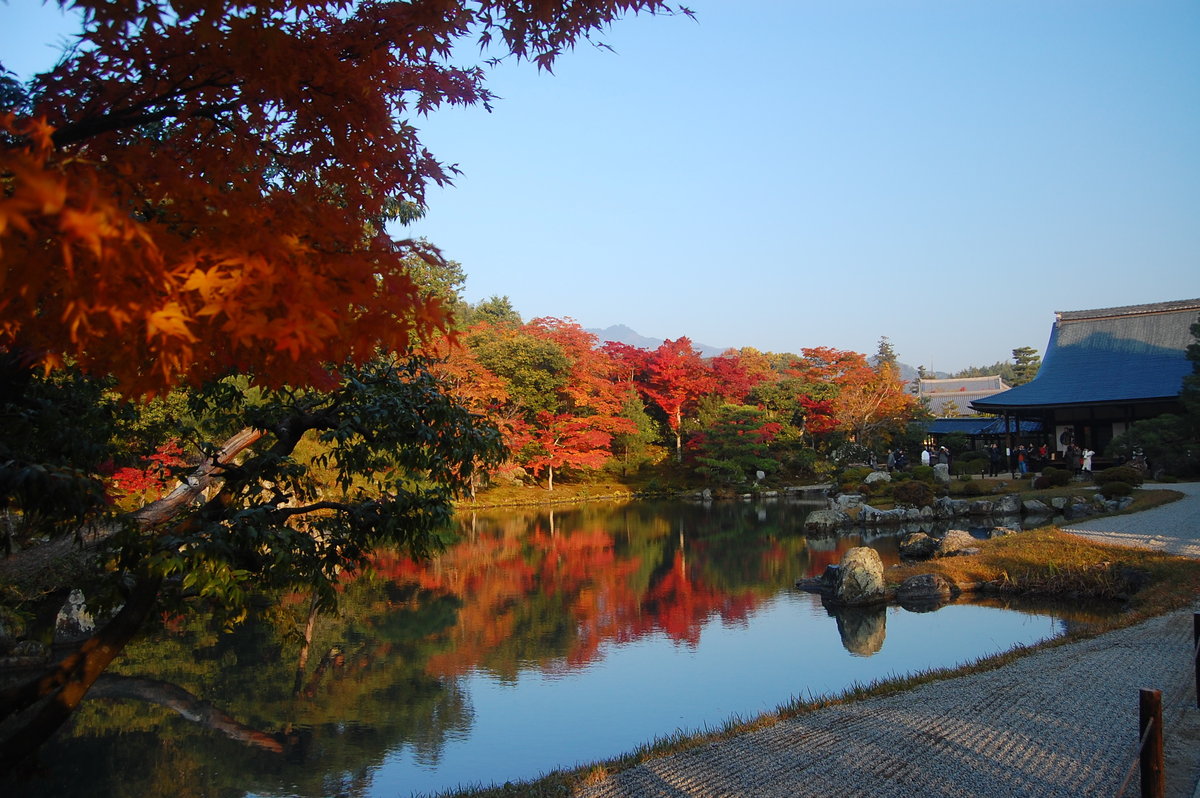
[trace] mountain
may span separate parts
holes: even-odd
[[[618,324],[602,329],[589,328],[586,331],[597,336],[602,343],[610,341],[617,342],[648,350],[654,350],[663,343],[663,339],[650,338],[640,334],[626,325]],[[916,368],[905,363],[897,362],[901,379],[911,383],[916,381],[918,373]],[[729,348],[719,348],[693,341],[693,346],[705,357],[713,357],[721,354]],[[944,379],[950,375],[943,372],[936,372],[927,376]],[[872,356],[867,359],[873,366],[876,361],[876,357]]]
[[[587,329],[586,331],[597,336],[602,343],[610,341],[621,343],[648,350],[657,349],[664,341],[659,339],[643,336],[625,325],[620,324],[601,329]],[[705,357],[713,357],[721,354],[727,349],[715,347],[692,341],[693,347]]]

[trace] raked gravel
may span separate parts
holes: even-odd
[[[576,798],[611,798],[661,796],[809,796],[831,798],[846,796],[961,796],[1066,798],[1117,796],[1135,760],[1138,737],[1138,690],[1145,687],[1163,691],[1169,797],[1200,798],[1200,745],[1193,666],[1192,610],[1178,612],[1093,638],[1040,651],[998,669],[928,684],[900,694],[827,708],[721,742],[653,760],[576,790]],[[1168,485],[1187,494],[1184,500],[1137,514],[1098,519],[1073,526],[1070,531],[1105,540],[1200,557],[1200,484]],[[1122,795],[1140,796],[1139,775],[1134,770]]]

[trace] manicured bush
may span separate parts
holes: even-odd
[[[844,484],[855,484],[863,482],[870,473],[872,473],[872,469],[865,467],[847,468],[842,474],[840,480]]]
[[[1093,479],[1099,486],[1114,482],[1120,482],[1139,487],[1144,481],[1144,475],[1138,469],[1126,465],[1104,469],[1094,473]]]
[[[1047,466],[1042,472],[1038,480],[1035,480],[1034,487],[1063,487],[1069,484],[1071,480],[1071,474],[1068,470]],[[1038,485],[1038,481],[1043,479],[1047,482],[1044,486]]]
[[[964,483],[961,488],[961,495],[965,497],[977,497],[985,494],[987,490],[981,482],[971,480]]]
[[[918,508],[931,505],[934,499],[934,495],[930,486],[924,482],[916,480],[909,480],[892,485],[892,498],[897,505],[914,507]]]
[[[1107,499],[1129,496],[1134,492],[1134,486],[1128,483],[1119,481],[1110,481],[1105,483],[1101,487],[1101,493]]]
[[[913,480],[922,482],[932,484],[934,480],[934,470],[932,466],[915,465],[911,468],[909,472]]]

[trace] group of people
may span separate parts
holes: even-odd
[[[991,443],[986,450],[988,457],[988,475],[994,477],[1003,472],[1023,475],[1040,472],[1051,463],[1051,457],[1046,443],[1039,446],[1020,444],[1014,449],[1001,448],[997,443]],[[1074,474],[1091,473],[1095,452],[1087,447],[1080,447],[1072,441],[1064,450],[1064,461]],[[942,464],[951,465],[952,455],[946,446],[927,445],[922,448],[920,456],[921,465],[928,466]],[[889,471],[905,470],[909,463],[908,454],[901,448],[888,451],[887,466]]]

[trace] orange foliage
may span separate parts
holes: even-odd
[[[481,69],[448,64],[455,41],[473,33],[498,51],[548,67],[558,53],[627,11],[672,11],[662,0],[593,0],[550,8],[535,0],[477,0],[470,2],[347,3],[342,0],[291,0],[176,2],[76,0],[87,20],[77,46],[53,71],[36,79],[31,112],[0,109],[0,347],[23,347],[52,367],[69,355],[90,371],[114,373],[127,391],[161,390],[181,380],[197,382],[238,369],[270,384],[323,381],[323,364],[366,359],[380,346],[397,351],[447,325],[447,308],[418,289],[404,265],[405,257],[441,258],[435,247],[389,238],[382,227],[398,200],[422,205],[426,183],[445,184],[454,172],[425,151],[407,118],[447,105],[489,104]]]

